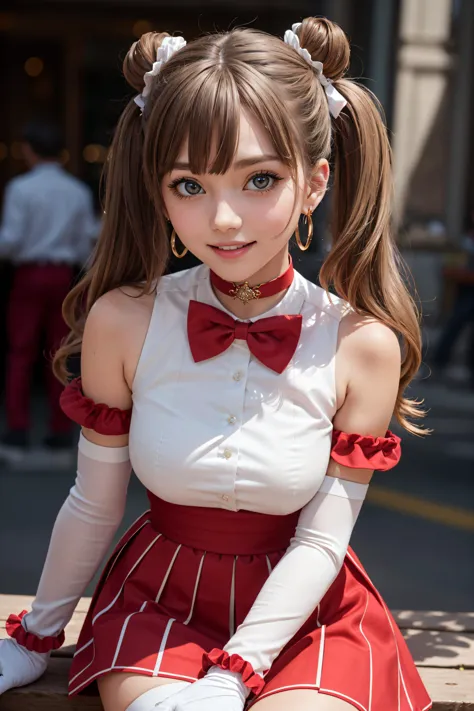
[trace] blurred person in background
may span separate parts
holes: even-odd
[[[69,331],[62,317],[62,303],[71,286],[77,267],[81,267],[88,258],[97,229],[91,192],[88,187],[66,172],[58,161],[63,145],[61,132],[55,124],[43,121],[35,121],[28,124],[23,131],[23,156],[30,171],[13,179],[6,187],[0,231],[0,259],[10,260],[15,268],[7,315],[6,411],[7,417],[7,430],[0,442],[0,446],[4,454],[22,452],[28,447],[30,436],[30,395],[33,372],[43,338],[48,362],[47,383],[50,412],[49,432],[44,441],[45,446],[55,449],[70,446],[72,433],[70,421],[62,412],[58,402],[62,386],[51,373],[49,358],[57,349]]]
[[[433,375],[442,376],[451,361],[454,348],[460,336],[468,326],[471,330],[467,350],[467,357],[466,364],[468,369],[470,381],[470,387],[474,390],[474,210],[470,216],[470,227],[463,240],[462,246],[466,256],[466,262],[463,268],[457,271],[457,294],[451,312],[435,347],[433,359]]]

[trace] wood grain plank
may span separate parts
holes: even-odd
[[[81,695],[77,697],[68,698],[66,684],[69,661],[64,659],[52,659],[47,672],[38,682],[22,688],[12,690],[2,695],[0,705],[1,711],[103,711],[98,697],[91,695]],[[420,673],[430,695],[434,702],[433,711],[474,711],[474,671],[462,671],[454,669],[427,668],[420,668]]]
[[[451,669],[427,668],[420,668],[420,674],[434,703],[433,707],[433,711],[474,711],[474,671],[463,671]]]
[[[399,610],[394,612],[394,616],[403,633],[423,679],[434,702],[433,711],[474,711],[474,613],[450,613],[434,611],[421,611]],[[67,699],[67,673],[78,636],[90,603],[90,598],[83,598],[79,603],[71,621],[66,629],[67,644],[55,653],[45,676],[34,684],[8,692],[0,700],[1,711],[78,711],[103,711],[97,696],[82,695],[78,698]],[[33,598],[29,596],[0,595],[0,638],[6,635],[3,623],[12,612],[29,609]]]
[[[0,697],[0,711],[104,711],[97,695],[83,695],[76,697],[67,697],[67,677],[70,661],[65,659],[51,659],[47,671],[43,677],[33,684],[8,691]]]
[[[417,666],[447,668],[454,668],[462,666],[466,669],[474,669],[474,634],[444,632],[424,630],[404,630],[404,636]]]
[[[474,632],[474,612],[455,612],[400,610],[393,610],[392,613],[400,629],[416,629],[437,630],[449,632]],[[24,609],[29,609],[34,596],[0,594],[0,622],[5,621],[10,613]],[[79,602],[74,615],[84,617],[88,610],[91,598],[85,596]]]
[[[6,620],[10,614],[15,613],[17,614],[24,609],[29,610],[31,606],[34,596],[22,595],[12,595],[0,594],[0,621]],[[89,608],[91,598],[87,597],[84,597],[80,599],[75,611],[75,614],[86,614]]]

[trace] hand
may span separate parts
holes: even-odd
[[[176,693],[168,699],[156,705],[156,711],[243,711],[249,691],[242,681],[241,675],[236,673],[221,669],[217,667],[212,667],[205,677],[191,684],[186,688]]]
[[[39,653],[30,651],[20,645],[13,639],[0,640],[0,694],[12,688],[22,686],[31,683],[41,677],[47,667],[50,653]]]

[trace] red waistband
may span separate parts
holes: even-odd
[[[215,508],[186,506],[169,503],[148,492],[151,509],[151,522],[154,529],[172,541],[186,546],[220,554],[241,555],[255,555],[281,551],[288,547],[291,538],[294,534],[299,515],[298,511],[288,515],[269,515],[243,510],[236,512]]]

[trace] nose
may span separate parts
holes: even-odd
[[[242,225],[242,219],[238,214],[231,206],[228,201],[222,200],[216,203],[213,215],[211,219],[211,226],[213,230],[223,232],[240,229]]]

